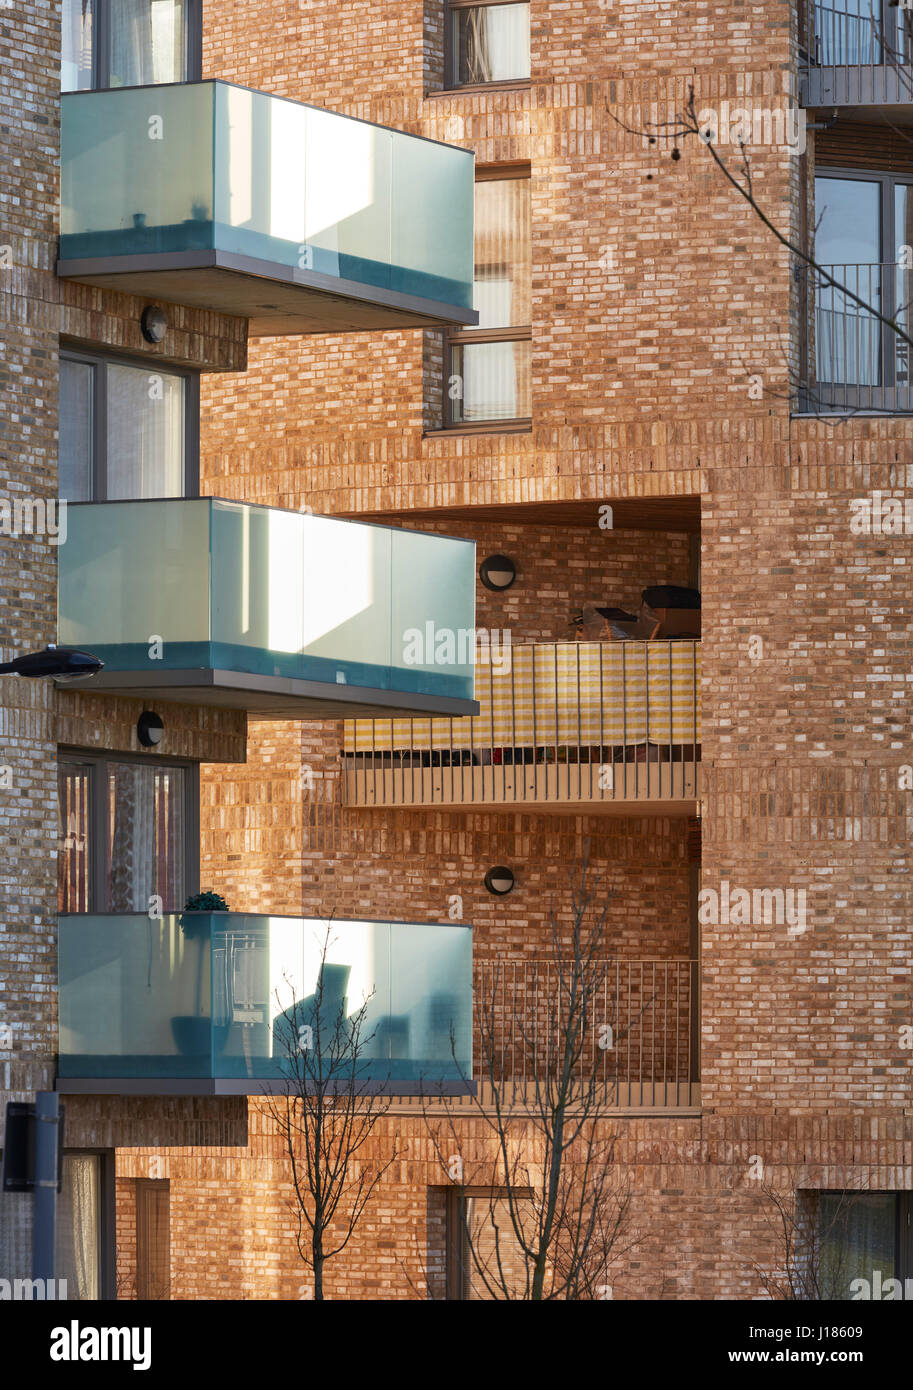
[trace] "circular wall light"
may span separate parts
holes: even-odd
[[[150,711],[144,711],[139,718],[136,728],[138,740],[143,747],[155,747],[160,743],[163,737],[164,729],[163,721],[157,713]]]
[[[168,319],[164,310],[157,306],[151,305],[144,308],[140,322],[142,335],[147,342],[157,344],[163,340],[168,327]]]
[[[491,556],[484,560],[480,567],[479,573],[482,584],[491,591],[504,591],[511,587],[515,580],[517,571],[514,562],[508,557],[502,554]]]
[[[488,892],[497,896],[504,896],[510,893],[515,885],[515,878],[513,872],[507,866],[495,866],[487,871],[484,878],[484,885]]]

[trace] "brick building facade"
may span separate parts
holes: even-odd
[[[701,589],[699,786],[637,806],[568,792],[553,806],[504,794],[488,806],[456,793],[432,804],[424,796],[353,795],[344,723],[304,716],[266,722],[238,711],[168,703],[168,755],[200,763],[200,878],[238,912],[445,923],[454,894],[473,928],[476,969],[547,956],[550,901],[564,913],[568,868],[587,856],[609,892],[607,954],[622,962],[699,960],[685,1094],[606,1110],[618,1176],[630,1191],[632,1243],[610,1270],[614,1298],[757,1299],[783,1260],[772,1196],[865,1190],[897,1204],[896,1269],[913,1272],[907,1212],[913,1185],[913,1081],[909,840],[910,533],[853,529],[853,501],[880,493],[903,500],[913,466],[913,428],[899,360],[892,357],[896,395],[838,410],[828,384],[872,388],[860,358],[872,330],[853,319],[850,361],[846,304],[802,298],[809,273],[728,184],[698,139],[668,137],[694,87],[697,112],[741,108],[785,116],[806,92],[806,147],[750,140],[751,181],[760,207],[792,246],[810,248],[828,170],[851,182],[889,175],[895,210],[912,168],[874,119],[860,141],[858,96],[828,122],[810,106],[808,72],[861,57],[832,52],[812,13],[772,0],[759,11],[697,4],[673,19],[660,6],[581,0],[477,8],[529,11],[529,73],[460,83],[451,35],[465,5],[441,0],[202,7],[202,75],[473,151],[478,181],[529,181],[528,323],[477,330],[418,328],[248,338],[244,318],[169,304],[170,329],[158,347],[142,342],[139,298],[55,278],[58,53],[56,7],[30,0],[26,37],[7,26],[3,41],[26,60],[4,97],[20,163],[6,167],[2,216],[13,268],[0,271],[5,327],[5,463],[10,491],[54,495],[57,359],[60,341],[120,349],[200,369],[200,493],[476,540],[478,556],[510,555],[518,577],[504,593],[477,586],[477,624],[544,648],[568,642],[570,615],[591,602],[635,610],[649,584]],[[168,1296],[296,1299],[310,1292],[287,1213],[288,1172],[261,1098],[69,1096],[68,1145],[110,1153],[116,1175],[117,1289],[137,1291],[137,1207],[144,1184],[168,1183]],[[1,716],[16,795],[6,800],[7,1004],[15,1041],[3,1071],[7,1095],[24,1096],[54,1075],[54,761],[57,747],[135,751],[140,699],[32,686],[8,677]],[[378,1156],[400,1148],[351,1245],[327,1273],[329,1296],[401,1299],[444,1296],[446,1180],[417,1105],[398,1100],[373,1139]],[[528,350],[529,409],[453,421],[453,364],[470,360],[474,331],[514,346],[520,395]],[[3,540],[8,599],[5,647],[26,651],[53,637],[54,551]],[[728,888],[805,896],[802,921],[746,922],[701,907]],[[458,1119],[468,1150],[485,1159],[485,1129],[468,1109]],[[487,869],[511,867],[517,886],[502,900],[484,889]],[[817,390],[807,391],[809,341],[818,354]],[[717,144],[734,169],[739,148]],[[892,118],[909,124],[907,97]]]

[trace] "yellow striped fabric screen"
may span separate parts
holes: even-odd
[[[474,749],[560,745],[594,746],[645,742],[694,744],[700,742],[699,682],[700,678],[700,641],[683,640],[668,642],[616,641],[601,643],[563,643],[517,646],[509,650],[510,666],[500,670],[476,658],[475,697],[480,703],[480,714],[472,718],[383,718],[346,721],[344,751],[352,753],[404,749]]]

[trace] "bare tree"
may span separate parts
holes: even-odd
[[[580,870],[570,874],[570,926],[563,928],[553,905],[550,910],[549,990],[531,1004],[506,990],[504,973],[496,967],[489,991],[476,995],[475,1022],[480,1042],[479,1084],[469,1106],[454,1106],[446,1095],[422,1097],[425,1122],[453,1200],[464,1279],[480,1296],[496,1299],[569,1300],[611,1297],[612,1265],[639,1241],[630,1224],[630,1193],[615,1164],[617,1134],[607,1129],[607,1110],[617,1099],[618,1083],[606,1056],[654,1000],[640,1000],[623,1026],[613,1017],[607,978],[613,962],[605,957],[609,894],[601,894],[598,879],[590,887],[586,857]],[[481,1155],[473,1141],[482,1134]]]
[[[298,1254],[314,1275],[314,1300],[324,1300],[324,1266],[346,1248],[381,1179],[398,1155],[394,1140],[385,1158],[365,1158],[364,1151],[392,1103],[381,1078],[371,1075],[372,1034],[365,1033],[370,996],[352,1013],[348,1013],[344,985],[336,975],[345,968],[327,962],[331,938],[329,927],[322,948],[315,994],[299,1001],[292,989],[292,1004],[274,1021],[275,1048],[283,1058],[285,1093],[266,1095],[265,1104],[283,1140],[290,1167]]]

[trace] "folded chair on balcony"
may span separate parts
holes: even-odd
[[[650,630],[646,634],[648,640],[663,640],[679,638],[699,638],[701,633],[701,596],[699,590],[673,585],[657,585],[646,588],[642,593],[641,617]]]

